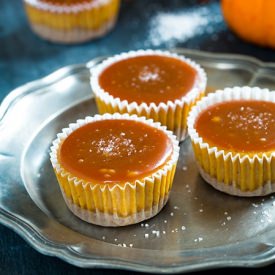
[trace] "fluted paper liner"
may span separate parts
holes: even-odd
[[[116,21],[120,3],[120,0],[97,0],[84,3],[72,4],[66,5],[66,3],[61,5],[57,3],[49,3],[36,0],[24,0],[27,14],[32,28],[35,33],[46,39],[56,42],[73,43],[86,41],[103,35],[109,31],[114,25]]]
[[[53,141],[53,145],[51,148],[50,158],[64,198],[69,209],[80,218],[88,222],[105,226],[122,226],[139,222],[152,217],[158,213],[167,202],[172,185],[179,153],[178,141],[174,135],[159,123],[155,123],[151,120],[147,120],[143,117],[131,116],[127,114],[105,114],[78,120],[74,123],[70,124],[68,128],[64,128],[61,133],[57,134],[57,139]],[[173,145],[173,152],[169,160],[157,171],[151,175],[132,182],[120,183],[98,183],[85,181],[75,176],[61,166],[58,160],[58,151],[62,143],[68,135],[78,128],[88,123],[105,119],[126,119],[140,121],[165,132],[171,140]]]
[[[275,102],[275,92],[271,92],[266,89],[261,89],[257,87],[235,87],[233,88],[227,88],[210,94],[198,102],[192,109],[188,117],[188,130],[192,143],[194,154],[199,167],[200,173],[203,178],[216,189],[233,195],[242,196],[260,196],[269,194],[275,191],[275,151],[256,153],[240,153],[227,150],[222,150],[216,147],[211,146],[203,140],[203,137],[199,136],[194,126],[196,119],[201,112],[213,104],[226,101],[237,100],[261,100]]]
[[[204,95],[207,81],[206,75],[203,69],[197,64],[191,60],[183,56],[168,52],[169,51],[151,50],[140,50],[136,51],[132,51],[113,56],[107,59],[91,70],[91,86],[95,96],[98,109],[100,114],[109,113],[113,113],[117,112],[122,113],[136,114],[139,116],[144,116],[159,122],[164,125],[175,134],[180,141],[185,138],[187,130],[187,118],[189,110],[195,103],[199,99]],[[196,70],[198,76],[197,80],[192,89],[183,97],[174,101],[169,101],[158,104],[153,103],[147,104],[145,103],[139,104],[135,102],[129,102],[126,100],[120,100],[119,98],[115,98],[109,93],[101,88],[99,82],[99,76],[107,67],[119,61],[126,59],[145,55],[157,55],[170,57],[178,59],[186,63]]]

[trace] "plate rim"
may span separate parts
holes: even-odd
[[[98,268],[119,269],[152,273],[158,272],[167,273],[175,273],[196,271],[213,268],[232,267],[257,267],[267,265],[275,261],[275,245],[270,245],[266,256],[262,259],[237,259],[229,261],[227,257],[223,260],[209,259],[206,261],[174,266],[150,266],[140,263],[130,262],[124,259],[108,259],[104,258],[100,259],[95,258],[84,259],[75,255],[74,251],[64,244],[51,243],[42,235],[23,220],[4,209],[0,205],[0,223],[11,229],[23,238],[31,246],[42,254],[50,256],[55,256],[63,260],[76,266],[90,268]],[[89,70],[106,57],[100,56],[82,64],[69,65],[61,68],[44,77],[27,83],[18,87],[10,92],[2,101],[0,105],[0,127],[3,122],[6,115],[16,102],[26,95],[33,93],[37,90],[48,86],[74,73],[78,73],[83,70]],[[181,48],[170,49],[171,51],[181,54],[190,56],[197,56],[208,59],[223,59],[228,61],[236,59],[240,61],[248,62],[255,65],[257,70],[262,69],[275,70],[275,63],[271,62],[264,62],[256,58],[247,55],[224,53],[217,53]],[[267,246],[269,244],[262,243]]]

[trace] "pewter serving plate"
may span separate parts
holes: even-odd
[[[65,67],[44,78],[20,87],[9,94],[2,103],[0,109],[0,222],[20,234],[29,244],[42,253],[58,257],[74,265],[84,267],[93,267],[116,268],[149,272],[185,272],[204,269],[233,266],[262,266],[275,261],[275,197],[272,195],[260,198],[241,198],[227,195],[215,190],[201,179],[194,161],[189,139],[182,143],[180,157],[169,202],[157,216],[143,223],[120,228],[105,228],[85,223],[73,215],[66,207],[49,160],[49,147],[56,134],[64,127],[80,118],[98,113],[89,85],[89,69],[104,58],[97,58],[85,64]],[[175,51],[195,60],[205,68],[208,75],[208,91],[227,86],[247,85],[265,87],[275,90],[275,64],[263,63],[253,58],[235,55],[213,54],[181,49]]]

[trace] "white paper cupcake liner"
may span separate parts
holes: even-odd
[[[68,43],[84,42],[88,40],[100,37],[104,35],[110,31],[114,26],[116,22],[116,17],[109,21],[104,24],[103,26],[96,30],[91,30],[82,28],[80,29],[74,28],[71,30],[65,30],[67,31],[54,29],[50,27],[42,25],[34,24],[31,25],[32,30],[37,34],[43,38],[53,42]]]
[[[123,113],[136,114],[140,116],[145,116],[159,122],[163,125],[166,125],[169,130],[173,131],[179,140],[183,140],[186,135],[186,121],[189,110],[194,103],[204,95],[207,79],[205,72],[200,66],[193,61],[183,56],[168,52],[169,51],[151,50],[140,50],[136,51],[132,51],[113,56],[107,59],[91,70],[91,88],[95,95],[99,111],[101,113],[107,112],[112,113],[116,112]],[[144,56],[147,55],[157,55],[175,58],[184,62],[191,66],[197,72],[198,77],[192,89],[183,97],[174,101],[169,101],[158,104],[152,102],[149,104],[145,103],[139,104],[135,102],[129,102],[126,100],[120,100],[119,98],[115,98],[100,86],[99,81],[100,74],[109,66],[119,61],[139,56]]]
[[[76,215],[85,221],[105,226],[122,226],[139,222],[152,217],[160,211],[167,201],[172,184],[179,153],[178,141],[174,135],[159,123],[156,123],[143,117],[137,117],[136,115],[120,114],[112,114],[96,115],[93,117],[87,117],[69,125],[69,127],[62,129],[62,132],[57,135],[57,139],[53,141],[53,145],[51,148],[50,157],[52,165],[54,169],[63,195],[68,208]],[[58,151],[63,141],[76,129],[90,122],[108,119],[124,119],[140,121],[165,132],[173,144],[173,152],[170,158],[165,165],[153,174],[142,179],[131,182],[113,184],[88,182],[81,179],[75,176],[61,166],[58,160]]]
[[[259,100],[275,102],[275,92],[271,92],[267,89],[261,89],[257,87],[236,87],[232,88],[227,88],[210,94],[199,101],[191,110],[188,117],[188,132],[192,142],[194,154],[199,167],[200,172],[203,178],[214,187],[219,190],[233,195],[242,196],[261,196],[269,194],[275,191],[275,151],[256,153],[240,153],[227,150],[222,150],[216,147],[211,146],[203,140],[194,127],[197,117],[202,111],[215,104],[221,102],[236,100]]]
[[[170,195],[168,194],[163,198],[161,198],[158,204],[152,206],[152,208],[147,211],[143,209],[140,211],[126,217],[121,217],[116,214],[110,214],[97,211],[98,212],[94,212],[81,208],[65,195],[63,190],[61,189],[63,197],[68,207],[74,215],[87,222],[98,225],[102,226],[113,227],[125,226],[138,223],[151,218],[158,214],[166,204]]]
[[[275,192],[275,183],[272,183],[268,182],[259,188],[252,191],[241,191],[234,183],[231,185],[226,184],[222,182],[219,182],[216,178],[212,177],[207,173],[199,166],[199,171],[203,179],[213,187],[218,190],[225,193],[236,196],[243,197],[250,197],[263,196],[268,195]]]

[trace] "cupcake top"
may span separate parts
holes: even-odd
[[[92,88],[96,94],[100,88],[100,91],[114,98],[118,98],[122,101],[126,101],[130,103],[145,104],[149,105],[153,103],[158,106],[161,103],[174,102],[183,98],[188,94],[191,94],[198,90],[201,92],[205,89],[206,78],[203,70],[193,62],[181,56],[167,52],[147,50],[143,51],[131,52],[115,56],[108,59],[98,66],[92,73]]]
[[[39,0],[42,2],[54,4],[65,5],[79,4],[84,3],[92,2],[95,0]]]
[[[218,103],[205,109],[198,117],[195,124],[195,127],[199,135],[203,137],[204,141],[212,145],[218,146],[219,148],[241,152],[250,152],[269,151],[275,149],[275,103],[257,100],[236,100],[226,102]]]
[[[247,87],[241,88],[236,87],[232,89],[229,88],[224,91],[219,91],[213,94],[210,94],[199,102],[192,110],[188,119],[188,125],[191,136],[195,140],[199,138],[210,147],[216,147],[220,150],[224,150],[237,153],[260,153],[274,151],[275,147],[275,94],[266,90],[262,90],[258,88],[251,88]]]
[[[91,121],[72,131],[62,142],[58,151],[57,158],[59,163],[65,170],[83,180],[101,183],[115,183],[132,182],[143,178],[154,173],[161,168],[171,159],[174,152],[175,140],[171,139],[172,134],[168,134],[160,127],[154,127],[140,120],[131,119],[125,115],[115,119],[110,118]]]
[[[78,12],[85,10],[89,10],[89,9],[103,5],[107,2],[107,3],[111,0],[23,0],[28,4],[40,9],[44,10],[48,10],[54,12],[62,13],[65,12],[65,13]]]

